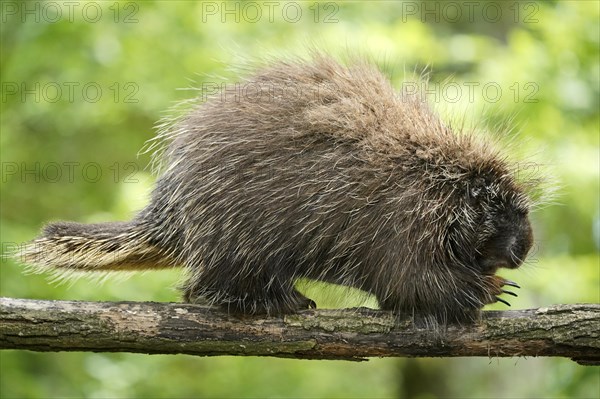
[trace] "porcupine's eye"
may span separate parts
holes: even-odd
[[[468,197],[471,202],[475,202],[476,201],[484,194],[485,188],[485,181],[483,178],[479,177],[475,179],[474,179],[470,186],[468,188]]]
[[[477,198],[481,192],[482,188],[480,187],[472,187],[470,191],[470,194],[472,198]]]

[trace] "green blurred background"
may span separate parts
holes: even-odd
[[[557,196],[534,214],[537,245],[526,266],[503,275],[522,284],[521,297],[512,301],[514,308],[541,307],[559,303],[600,302],[599,115],[599,1],[501,2],[264,2],[238,3],[177,1],[111,2],[1,2],[1,210],[1,250],[34,237],[44,223],[51,220],[99,221],[127,219],[145,204],[154,177],[148,170],[149,154],[136,154],[154,134],[154,124],[177,102],[197,95],[193,90],[177,90],[235,77],[228,66],[258,57],[305,53],[307,44],[315,44],[337,55],[358,51],[371,55],[399,87],[406,73],[429,66],[433,100],[444,115],[467,115],[467,119],[492,130],[504,124],[516,129],[519,155],[534,155],[523,160],[524,170],[534,165],[543,174],[556,176]],[[2,350],[0,361],[0,398],[91,397],[422,397],[566,397],[589,398],[600,396],[600,369],[579,366],[567,359],[499,358],[441,359],[377,359],[358,364],[335,361],[305,361],[262,358],[217,358],[95,353],[41,353]],[[69,285],[51,285],[44,276],[25,276],[19,264],[3,259],[0,271],[1,296],[48,299],[177,301],[178,271],[151,272],[124,280],[114,279],[100,285],[85,279]],[[320,305],[353,306],[361,303],[358,297],[343,300],[333,292],[314,287],[311,293]]]

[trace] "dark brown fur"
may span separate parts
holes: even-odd
[[[418,314],[439,322],[472,320],[482,306],[496,301],[507,281],[495,275],[499,267],[516,268],[523,262],[533,242],[528,216],[530,204],[524,185],[516,181],[511,167],[492,145],[471,133],[451,131],[419,96],[396,92],[385,77],[374,67],[360,60],[347,67],[319,54],[310,61],[277,62],[193,108],[186,116],[165,126],[160,136],[169,143],[164,154],[165,169],[158,180],[150,204],[130,223],[98,225],[53,224],[22,253],[36,271],[53,270],[62,273],[182,265],[189,274],[183,289],[186,301],[209,300],[235,312],[283,314],[314,305],[294,288],[294,281],[302,277],[355,287],[375,295],[382,308],[405,314]]]

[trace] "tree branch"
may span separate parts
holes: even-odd
[[[230,355],[286,357],[290,358],[363,360],[368,357],[399,356],[422,357],[481,356],[492,357],[529,356],[552,356],[569,357],[583,365],[600,364],[600,304],[559,305],[546,308],[508,311],[485,311],[479,324],[467,326],[450,326],[443,331],[433,331],[416,327],[409,319],[398,319],[389,312],[361,308],[341,310],[307,310],[298,314],[265,318],[229,315],[219,310],[197,305],[178,303],[159,303],[54,301],[0,298],[0,348],[46,351],[132,352],[154,354],[174,354],[179,353],[206,356]]]

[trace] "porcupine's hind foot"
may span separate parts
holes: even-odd
[[[294,289],[289,293],[277,292],[272,289],[267,291],[261,292],[256,298],[246,294],[235,297],[229,296],[219,303],[227,312],[250,314],[277,315],[294,313],[300,310],[316,308],[315,302],[301,294],[301,293]]]
[[[312,309],[316,309],[317,308],[317,304],[311,299],[305,296],[295,289],[293,291],[293,295],[295,299],[296,306],[296,310]]]
[[[226,292],[222,290],[207,289],[200,285],[196,285],[188,283],[183,287],[184,295],[183,293],[184,301],[191,303],[213,305],[218,305],[226,311],[231,313],[252,314],[260,314],[273,315],[294,313],[300,310],[311,309],[316,308],[316,303],[293,288],[287,293],[283,290],[268,289],[254,294],[247,292]]]

